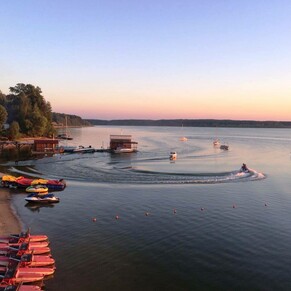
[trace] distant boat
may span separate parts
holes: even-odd
[[[216,138],[213,142],[213,146],[219,146],[220,145],[220,141],[217,139]]]
[[[64,134],[59,134],[57,137],[57,139],[69,140],[73,140],[74,139],[67,134],[68,133],[62,133]]]
[[[179,139],[179,140],[183,142],[187,141],[189,139],[184,136]],[[183,132],[183,125],[182,123],[181,131]]]
[[[169,155],[170,160],[176,160],[177,158],[177,153],[175,152],[170,152],[170,157]]]
[[[223,145],[220,145],[220,149],[225,150],[229,150],[229,146],[225,144],[221,144]]]
[[[79,146],[72,151],[74,153],[91,153],[95,152],[95,148],[91,147],[91,144],[89,147],[85,147],[81,145]]]
[[[131,153],[135,151],[133,148],[121,148],[123,147],[115,149],[112,151],[115,153]]]
[[[184,141],[182,142],[189,140],[185,137],[181,137],[180,140],[180,141]]]

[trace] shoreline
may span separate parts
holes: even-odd
[[[0,188],[0,235],[8,235],[12,233],[20,233],[21,231],[21,223],[15,212],[12,207],[11,197],[10,190],[5,188]],[[1,178],[3,174],[1,172]]]

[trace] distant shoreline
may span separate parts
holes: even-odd
[[[108,120],[92,119],[85,119],[93,125],[101,125],[134,126],[157,126],[180,127],[209,127],[242,128],[291,128],[291,121],[266,121],[244,120],[232,120],[224,119],[226,120],[210,119],[163,119],[159,120],[139,119]]]

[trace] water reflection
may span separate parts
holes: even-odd
[[[25,207],[31,211],[32,212],[40,212],[41,208],[54,208],[55,206],[56,205],[48,204],[42,204],[32,203],[28,203],[24,205],[26,206]]]

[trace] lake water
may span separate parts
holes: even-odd
[[[25,227],[30,226],[33,233],[44,233],[49,236],[53,256],[56,260],[57,270],[53,280],[46,281],[46,290],[265,290],[291,290],[291,155],[291,130],[283,129],[180,128],[158,127],[101,127],[71,129],[70,134],[75,138],[67,144],[101,147],[107,147],[110,134],[131,134],[138,143],[139,152],[132,154],[115,155],[104,153],[66,155],[19,163],[17,168],[12,164],[5,165],[17,175],[30,175],[67,180],[67,189],[56,194],[62,201],[58,204],[47,207],[27,207],[24,200],[25,193],[13,194],[13,204]],[[214,148],[212,142],[216,137],[229,145],[229,152]],[[254,171],[250,174],[238,174],[242,162]],[[169,151],[177,151],[178,157],[174,163],[169,160]],[[187,136],[188,142],[179,141],[180,136]]]

